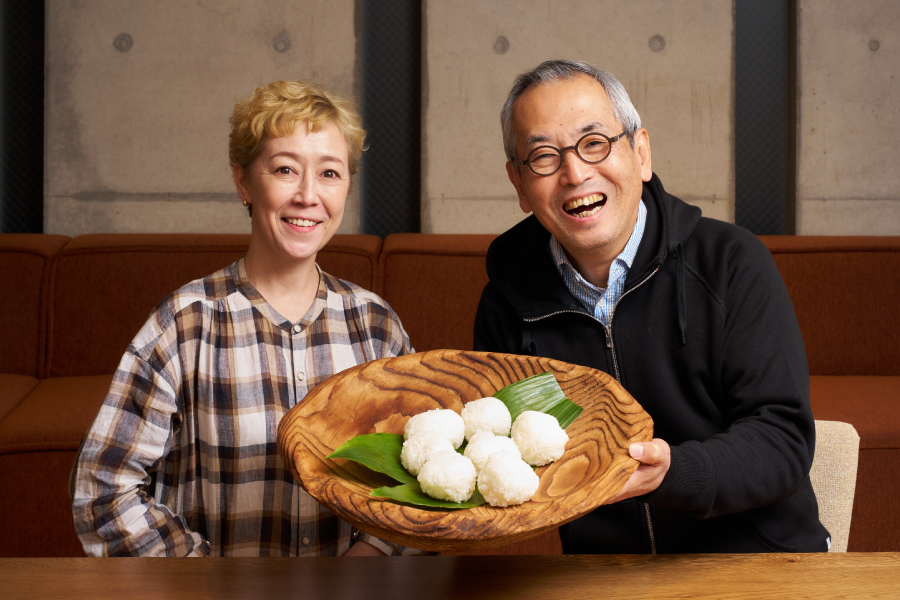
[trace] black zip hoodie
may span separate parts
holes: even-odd
[[[643,238],[608,327],[604,327],[570,294],[551,259],[548,233],[532,215],[493,241],[487,256],[488,284],[483,292],[475,323],[475,349],[549,357],[602,370],[615,376],[655,420],[654,436],[669,442],[673,461],[659,489],[641,498],[601,507],[560,529],[565,553],[809,552],[826,550],[827,532],[819,522],[817,505],[808,475],[814,451],[814,423],[809,404],[808,371],[804,346],[791,302],[770,253],[755,235],[734,225],[701,217],[701,211],[666,193],[655,174],[642,190],[648,214]]]

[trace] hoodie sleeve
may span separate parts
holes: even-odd
[[[808,369],[803,341],[790,298],[769,251],[756,237],[747,233],[741,242],[729,246],[726,259],[721,299],[724,305],[724,316],[717,373],[720,387],[713,396],[724,430],[702,441],[689,441],[672,446],[672,464],[661,486],[644,499],[652,505],[686,512],[700,518],[727,515],[777,503],[793,495],[808,475],[813,456],[815,430],[809,399]]]

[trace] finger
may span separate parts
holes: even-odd
[[[656,464],[660,461],[661,455],[661,451],[654,442],[647,442],[645,443],[634,443],[629,446],[629,454],[634,458],[644,464]]]

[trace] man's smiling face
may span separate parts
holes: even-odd
[[[604,274],[613,260],[624,249],[636,223],[643,182],[651,179],[650,147],[646,130],[640,128],[633,136],[633,147],[625,136],[613,144],[609,156],[598,164],[584,163],[573,150],[564,152],[560,169],[551,175],[537,175],[526,166],[515,167],[511,162],[507,163],[508,175],[517,191],[522,211],[533,212],[544,227],[559,240],[578,269],[589,280],[600,278],[605,287]],[[561,148],[574,145],[586,132],[599,132],[611,138],[622,133],[624,126],[616,119],[607,95],[600,83],[586,75],[577,75],[571,79],[563,79],[531,87],[519,97],[513,108],[513,126],[516,134],[518,159],[524,160],[533,149],[543,144]]]

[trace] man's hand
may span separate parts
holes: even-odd
[[[362,541],[356,541],[343,556],[385,556],[385,554],[374,546]]]
[[[629,448],[629,454],[641,463],[637,470],[631,475],[621,490],[606,503],[609,504],[649,493],[657,489],[662,482],[669,468],[671,459],[670,447],[664,440],[654,439],[649,442],[631,444]]]

